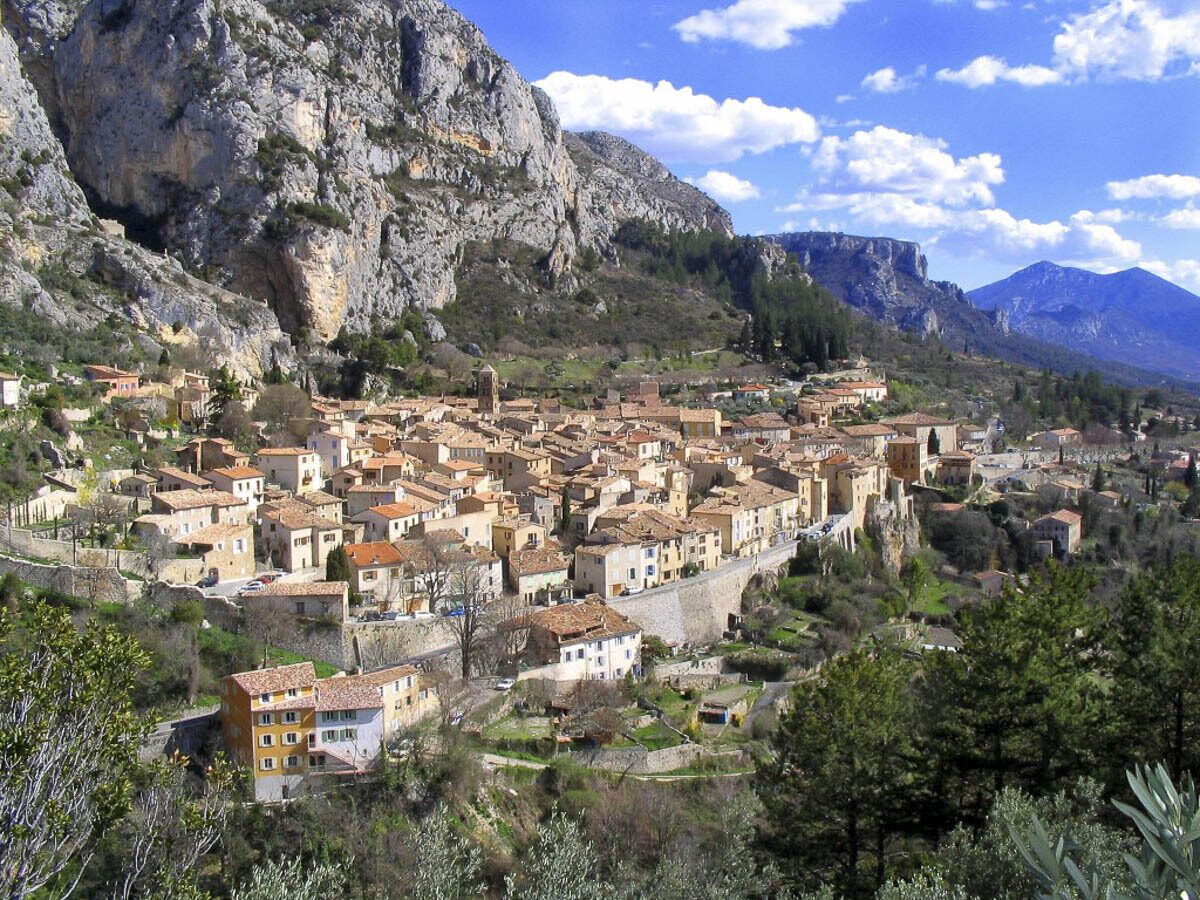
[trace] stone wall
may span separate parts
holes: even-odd
[[[581,765],[606,771],[627,772],[634,774],[656,774],[688,767],[700,761],[721,759],[741,763],[746,763],[746,754],[740,750],[721,752],[714,752],[696,743],[684,743],[676,746],[650,751],[642,747],[572,751],[568,757]]]
[[[146,557],[143,553],[107,548],[91,548],[65,541],[44,537],[30,530],[5,526],[0,528],[0,546],[14,554],[59,562],[70,565],[97,563],[144,577],[148,575]],[[203,561],[195,558],[165,560],[160,564],[158,576],[163,580],[183,584],[195,583],[204,573]]]
[[[630,597],[613,598],[607,601],[609,605],[641,626],[646,634],[654,634],[669,642],[703,645],[717,642],[728,628],[729,616],[740,614],[742,593],[753,577],[766,572],[773,572],[787,563],[795,554],[796,542],[790,541],[755,556],[729,561],[714,570]]]
[[[94,601],[129,603],[137,599],[142,591],[143,583],[125,579],[115,568],[46,564],[0,555],[0,573],[12,573],[27,583]]]

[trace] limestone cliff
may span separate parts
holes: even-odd
[[[14,40],[0,29],[0,302],[21,306],[64,326],[85,325],[114,315],[152,344],[202,343],[241,373],[259,372],[272,356],[286,364],[290,353],[288,342],[267,306],[210,286],[186,274],[177,262],[104,232],[88,207],[84,194],[74,181],[32,84],[25,78]]]
[[[624,142],[598,135],[564,138],[551,102],[494,52],[476,28],[438,0],[92,0],[81,7],[66,0],[4,0],[7,27],[21,38],[26,64],[44,74],[36,80],[66,147],[71,170],[97,212],[115,217],[144,245],[176,253],[191,272],[268,303],[287,331],[329,340],[343,324],[363,330],[411,305],[434,310],[455,297],[454,271],[465,244],[499,238],[539,248],[554,275],[565,270],[582,247],[603,247],[624,217],[648,216],[671,227],[731,229],[725,211]]]

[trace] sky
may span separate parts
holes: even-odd
[[[931,277],[975,289],[1042,259],[1106,272],[1139,266],[1200,292],[1200,0],[523,0],[450,0],[526,78],[550,93],[567,130],[601,129],[623,136],[661,159],[677,175],[701,187],[730,211],[739,234],[826,230],[920,241],[929,260]]]

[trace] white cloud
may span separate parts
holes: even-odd
[[[730,173],[718,170],[709,170],[704,176],[697,178],[686,178],[685,181],[703,190],[716,199],[723,202],[735,203],[757,198],[761,196],[759,189],[752,182],[738,177]]]
[[[553,99],[561,117],[563,127],[570,130],[604,129],[621,135],[666,161],[727,162],[787,145],[817,141],[821,132],[814,117],[802,109],[773,106],[758,98],[721,100],[661,80],[657,84],[635,79],[616,79],[595,75],[580,75],[558,70],[535,83]]]
[[[1188,175],[1177,175],[1152,174],[1129,180],[1108,182],[1106,188],[1111,198],[1118,200],[1141,199],[1185,199],[1200,196],[1200,177]]]
[[[1194,292],[1200,292],[1200,260],[1182,259],[1171,263],[1155,260],[1143,260],[1138,264],[1143,268],[1160,277],[1181,285]]]
[[[676,23],[673,27],[685,42],[695,43],[704,40],[730,40],[762,50],[773,50],[785,47],[792,43],[795,32],[815,27],[828,27],[835,23],[851,4],[861,0],[738,0],[727,6],[703,10]]]
[[[1139,216],[1129,211],[1117,208],[1110,208],[1097,211],[1085,210],[1078,211],[1074,217],[1082,222],[1109,224],[1120,224],[1124,222],[1136,220]]]
[[[1083,77],[1142,80],[1156,80],[1165,76],[1190,73],[1200,75],[1200,11],[1189,11],[1176,16],[1169,15],[1150,0],[1112,0],[1093,11],[1075,16],[1063,24],[1060,32],[1054,39],[1055,66]]]
[[[1039,222],[1015,216],[1003,209],[964,210],[956,214],[950,227],[945,228],[929,242],[955,255],[969,257],[976,256],[1019,263],[1038,258],[1052,257],[1060,262],[1077,262],[1096,265],[1106,261],[1131,261],[1140,257],[1142,250],[1138,242],[1124,238],[1109,225],[1089,222],[1076,215],[1064,222],[1059,221]]]
[[[822,140],[813,158],[813,167],[821,176],[817,190],[837,194],[874,193],[910,195],[955,206],[973,202],[988,205],[994,202],[990,186],[1004,182],[1001,158],[997,154],[985,153],[957,159],[947,152],[946,142],[921,135],[915,135],[882,126],[877,126],[869,131],[859,131],[847,138],[829,136]]]
[[[913,88],[925,74],[925,66],[920,66],[913,74],[906,76],[899,75],[893,66],[889,66],[880,69],[863,78],[861,86],[878,93],[895,93]]]
[[[1064,80],[1062,74],[1056,70],[1037,65],[1010,66],[1003,58],[984,55],[976,58],[962,68],[955,70],[945,68],[938,70],[935,77],[941,81],[962,84],[972,89],[995,84],[999,81],[1006,81],[1029,87],[1033,87],[1059,83]]]
[[[1166,12],[1153,0],[1109,0],[1091,11],[1076,14],[1062,22],[1054,39],[1052,65],[1029,65],[1009,66],[1004,59],[988,55],[978,57],[960,69],[941,68],[936,76],[939,80],[959,83],[975,89],[1005,81],[1033,87],[1092,79],[1153,81],[1165,78],[1200,74],[1200,10],[1189,10],[1176,15]],[[988,6],[979,8],[994,8],[994,0],[983,0]]]
[[[977,9],[984,11],[993,11],[1007,6],[1006,0],[975,0],[974,5]]]
[[[1189,207],[1172,211],[1158,220],[1160,224],[1168,228],[1179,230],[1200,230],[1200,208],[1193,208]]]

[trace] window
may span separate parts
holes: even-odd
[[[320,768],[325,766],[325,754],[313,754],[309,756],[309,767]]]
[[[261,703],[271,703],[271,693],[262,693],[259,698]]]
[[[585,656],[585,649],[581,647],[577,650],[576,659],[583,659]]]
[[[327,723],[330,722],[336,722],[338,718],[337,712],[331,712],[327,711],[322,713],[322,721]]]
[[[298,721],[298,713],[294,711],[284,712],[283,721],[286,724],[296,724]]]
[[[356,729],[350,728],[343,728],[340,733],[340,739],[344,741],[353,741],[356,737]]]
[[[646,559],[650,559],[654,558],[655,554],[654,548],[645,548],[644,555]]]
[[[269,771],[275,769],[275,761],[273,758],[267,757],[260,760],[260,766],[262,770]]]
[[[625,653],[625,659],[629,661],[632,657],[632,651],[626,648]]]
[[[356,712],[353,710],[342,710],[341,713],[341,721],[354,721],[356,717]]]
[[[601,656],[596,658],[596,665],[602,667],[604,666],[604,657]]]
[[[335,742],[338,738],[338,732],[335,730],[326,730],[322,732],[321,739],[326,742]]]
[[[286,693],[288,698],[293,699],[299,696],[299,692],[297,688],[289,688]]]
[[[311,747],[315,746],[317,740],[317,736],[315,732],[308,733],[307,740],[308,746]]]
[[[273,716],[269,713],[262,713],[259,717],[259,726],[269,726],[273,724]]]
[[[284,766],[287,768],[296,768],[300,766],[300,757],[297,755],[289,755],[284,760]]]
[[[304,615],[306,611],[306,605],[304,601],[295,601],[295,615]]]
[[[629,580],[634,581],[637,579],[637,570],[634,568],[629,568]]]
[[[653,565],[648,565],[646,568],[646,573],[647,577],[653,577],[656,572],[656,567]]]
[[[260,739],[259,743],[261,747],[268,748],[274,746],[274,742],[273,735],[269,734],[260,735]]]
[[[410,688],[413,686],[413,676],[409,675],[406,679],[405,687]]]
[[[299,735],[295,732],[289,732],[284,735],[284,743],[288,745],[294,745],[299,743]]]

